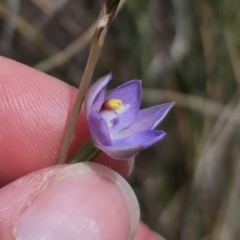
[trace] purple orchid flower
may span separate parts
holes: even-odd
[[[123,160],[130,159],[137,155],[142,150],[151,146],[161,140],[167,134],[163,131],[153,130],[163,119],[174,104],[175,103],[168,103],[147,108],[140,110],[141,98],[141,81],[135,80],[130,81],[116,88],[106,97],[105,96],[107,86],[112,77],[110,74],[101,78],[89,88],[86,94],[85,101],[85,110],[91,133],[95,146],[103,151],[112,158]]]

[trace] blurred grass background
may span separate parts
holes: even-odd
[[[142,107],[173,101],[177,104],[159,127],[168,133],[167,137],[157,145],[144,151],[137,157],[135,167],[129,181],[138,197],[141,208],[141,219],[154,230],[169,240],[234,240],[240,239],[240,142],[239,134],[240,114],[240,4],[239,0],[131,0],[124,1],[118,15],[110,28],[106,41],[93,78],[95,80],[109,72],[113,71],[114,81],[110,84],[112,88],[133,78],[143,79],[143,94]],[[77,87],[86,63],[93,27],[99,12],[101,1],[72,0],[0,0],[0,54],[41,70]]]

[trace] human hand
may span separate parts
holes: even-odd
[[[131,169],[133,161],[117,161],[108,157],[103,153],[96,158],[95,163],[83,163],[71,165],[56,165],[63,135],[76,93],[76,89],[62,82],[28,67],[4,58],[0,58],[0,182],[0,186],[4,186],[0,191],[0,239],[8,240],[15,239],[81,239],[133,239],[135,235],[135,240],[148,239],[159,239],[143,224],[138,225],[139,211],[137,200],[131,188],[121,176],[126,177]],[[90,136],[86,120],[82,111],[73,137],[68,155],[68,160],[76,151]]]

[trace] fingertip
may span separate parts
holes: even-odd
[[[15,239],[13,236],[13,224],[15,223],[16,219],[20,214],[25,207],[31,202],[34,197],[61,168],[66,167],[63,165],[58,165],[42,170],[32,173],[22,178],[20,178],[13,182],[0,189],[0,239],[9,240]]]
[[[71,165],[58,172],[56,176],[51,180],[51,184],[55,184],[55,183],[67,178],[68,177],[72,177],[80,175],[81,176],[87,174],[92,175],[92,174],[96,175],[98,179],[97,182],[99,188],[104,187],[106,183],[110,183],[110,189],[105,189],[107,197],[114,196],[111,192],[111,187],[118,187],[120,191],[117,191],[117,195],[115,197],[116,200],[112,199],[111,204],[115,204],[122,199],[121,203],[123,208],[127,210],[129,214],[127,217],[130,221],[130,228],[129,239],[133,239],[137,229],[140,216],[139,204],[135,194],[130,186],[122,176],[116,172],[109,168],[101,164],[88,162],[84,162],[86,163],[82,163]],[[121,224],[126,223],[126,219],[122,219]],[[106,206],[110,206],[108,203]]]
[[[0,171],[0,187],[18,178],[35,171],[57,164],[58,159],[61,146],[68,119],[69,119],[76,94],[76,89],[65,83],[34,69],[4,57],[0,57],[0,118],[1,127],[0,128],[0,162],[1,166]],[[90,132],[84,111],[81,111],[73,137],[68,155],[68,160],[78,150],[80,146],[90,138]],[[120,173],[122,176],[127,177],[129,170],[129,162],[118,161],[114,160],[103,154],[96,159],[96,161],[109,167]]]
[[[106,240],[119,239],[133,239],[136,231],[139,219],[139,207],[136,197],[128,183],[118,174],[110,169],[102,165],[94,163],[80,163],[66,167],[58,172],[22,212],[17,221],[14,230],[15,237],[18,239],[39,239],[44,237],[50,239],[66,239],[70,237],[73,239],[102,239]]]
[[[59,81],[54,78],[22,64],[16,62],[12,60],[1,57],[0,62],[0,118],[1,127],[0,128],[0,162],[1,166],[0,171],[0,185],[6,184],[20,177],[37,170],[56,164],[67,119],[68,119],[75,97],[75,89],[63,82]],[[81,134],[78,138],[79,142],[81,139]]]

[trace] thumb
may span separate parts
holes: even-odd
[[[131,188],[125,180],[117,173],[102,165],[95,163],[81,163],[68,166],[56,166],[33,173],[22,178],[8,185],[0,190],[0,239],[10,240],[15,239],[21,240],[44,239],[53,240],[71,239],[73,240],[78,239],[92,240],[133,239],[136,231],[139,219],[139,208],[137,200]]]

